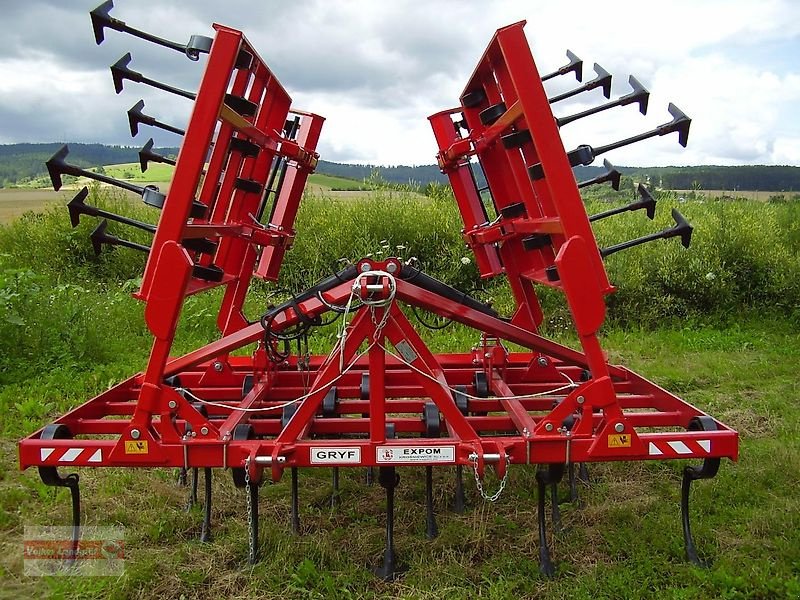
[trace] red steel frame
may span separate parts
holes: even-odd
[[[355,309],[343,340],[328,356],[313,356],[303,372],[296,355],[275,363],[267,359],[262,323],[249,323],[241,310],[252,275],[274,280],[293,235],[292,225],[307,175],[314,168],[322,118],[302,111],[299,135],[293,143],[281,135],[291,99],[238,31],[215,25],[217,32],[138,296],[146,302],[145,319],[155,341],[147,368],[55,421],[68,427],[74,439],[42,440],[38,431],[20,442],[20,466],[132,466],[249,468],[255,482],[267,467],[276,481],[288,467],[474,464],[480,474],[488,462],[502,475],[508,465],[637,460],[738,457],[738,434],[716,420],[716,431],[686,431],[689,421],[705,413],[626,368],[608,364],[597,335],[605,317],[604,296],[612,291],[543,87],[522,29],[524,21],[497,31],[464,90],[483,93],[482,105],[445,110],[429,117],[440,149],[439,164],[449,177],[465,224],[464,236],[484,277],[507,276],[518,307],[510,321],[420,280],[396,259],[359,261],[356,272],[274,312],[272,326],[276,333],[324,314],[357,296],[381,303]],[[180,358],[168,357],[185,296],[219,285],[226,287],[218,319],[221,338]],[[480,341],[470,352],[433,355],[398,306],[403,302],[474,328]],[[543,317],[534,284],[556,287],[563,292],[580,338],[581,351],[550,341],[537,333]],[[280,155],[293,164],[276,199],[272,227],[264,227],[247,216],[257,208],[259,196],[235,188],[236,176],[264,183],[271,164]],[[222,281],[213,283],[192,277],[193,259],[179,242],[191,236],[220,238],[220,245],[213,259],[198,259],[224,269]],[[473,155],[481,162],[499,212],[521,201],[524,213],[487,222],[468,162]],[[458,409],[451,388],[462,384],[476,397],[475,373],[485,376],[491,395],[470,400],[468,415]],[[223,105],[227,90],[260,106],[251,121]],[[444,424],[441,437],[429,438],[421,415],[428,402],[436,404]],[[241,137],[261,147],[257,158],[227,153],[231,137]],[[166,380],[175,374],[194,397],[213,403],[204,415]],[[498,141],[502,134],[528,129],[531,141],[508,150]],[[484,127],[478,113],[503,100],[508,110],[495,123]],[[274,409],[303,396],[285,427],[277,410],[252,413],[238,409]],[[207,221],[188,221],[194,197],[210,206]],[[334,414],[323,414],[322,400],[334,384],[339,395]],[[549,234],[550,244],[526,251],[523,237]],[[251,424],[255,439],[232,439],[236,425]],[[527,166],[541,163],[545,177],[531,182]],[[469,134],[462,137],[452,120],[463,113]],[[393,451],[410,448],[433,457],[420,460]],[[254,58],[248,68],[236,68],[242,49]],[[211,140],[215,141],[204,180],[200,177]],[[526,352],[507,352],[502,340],[528,348]],[[253,345],[252,356],[231,356],[232,351]],[[398,439],[387,439],[386,424],[393,423]],[[368,398],[362,398],[361,382],[369,374]],[[253,376],[254,386],[242,396],[245,377]],[[313,453],[336,450],[323,463]],[[547,276],[554,265],[559,278]],[[572,428],[562,425],[573,416]]]

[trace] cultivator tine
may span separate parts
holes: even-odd
[[[458,514],[464,514],[466,505],[465,496],[465,492],[463,480],[463,465],[456,465],[456,478],[454,495],[452,509]]]
[[[151,137],[140,150],[138,154],[139,158],[140,166],[142,173],[147,170],[149,162],[153,162],[167,164],[172,166],[176,166],[176,161],[165,157],[152,151],[154,141]]]
[[[204,502],[203,519],[201,527],[200,542],[211,542],[211,521],[212,499],[212,468],[204,467]]]
[[[537,470],[536,475],[538,490],[538,521],[539,543],[540,571],[545,577],[552,578],[555,574],[555,569],[551,559],[550,552],[547,541],[546,526],[546,508],[545,508],[548,485],[555,485],[560,481],[563,475],[563,465],[551,464],[547,468],[541,467]],[[556,501],[553,506],[558,506]]]
[[[246,487],[248,515],[247,514],[249,535],[248,544],[249,548],[248,559],[249,564],[253,565],[257,562],[258,554],[259,532],[259,484],[256,482],[251,482],[248,477]],[[244,469],[247,470],[247,464]]]
[[[612,246],[600,250],[600,254],[604,258],[619,251],[656,240],[663,239],[668,239],[674,237],[680,237],[682,245],[686,248],[690,246],[693,228],[686,220],[674,207],[672,210],[672,216],[675,222],[674,226],[665,230],[644,236]]]
[[[551,517],[554,533],[559,533],[562,531],[561,516],[559,504],[558,482],[554,482],[550,484],[551,500]]]
[[[603,93],[606,98],[610,98],[612,75],[599,65],[596,62],[593,67],[596,74],[595,78],[578,87],[558,95],[548,98],[548,102],[551,104],[570,98],[584,92],[598,88],[602,88]]]
[[[583,118],[620,106],[624,106],[635,103],[639,104],[639,110],[641,114],[645,115],[647,111],[649,92],[632,74],[629,78],[629,83],[632,88],[630,93],[610,102],[600,105],[572,115],[557,118],[556,120],[559,127]]]
[[[340,474],[339,467],[332,467],[332,492],[330,500],[330,504],[331,508],[335,508],[339,506],[340,500]]]
[[[582,71],[583,61],[568,49],[566,53],[569,60],[569,63],[552,72],[541,77],[543,82],[558,76],[562,76],[573,71],[578,82],[582,82]]]
[[[192,35],[187,44],[181,44],[167,40],[129,26],[125,22],[110,16],[109,12],[113,7],[113,0],[107,0],[90,12],[96,43],[100,45],[104,40],[104,29],[107,28],[128,34],[133,36],[182,53],[192,60],[197,61],[201,53],[209,53],[213,40],[207,36]]]
[[[396,472],[396,468],[392,466],[388,467],[379,467],[378,482],[386,491],[386,545],[381,566],[375,569],[375,574],[385,581],[392,581],[405,570],[398,565],[394,543],[394,491],[400,480],[400,476]]]
[[[81,517],[79,475],[75,472],[63,477],[59,474],[56,467],[38,466],[38,472],[42,483],[47,486],[58,487],[65,487],[70,490],[72,514],[71,547],[71,552],[64,565],[68,568],[72,566],[78,554],[80,538],[80,531]],[[64,424],[49,424],[43,428],[40,436],[40,440],[60,440],[72,438],[72,433]]]
[[[187,477],[188,473],[186,467],[180,467],[177,478],[177,484],[181,487],[187,487]]]
[[[685,147],[687,143],[691,119],[671,102],[668,107],[668,111],[674,117],[671,121],[641,134],[602,146],[594,147],[587,145],[581,145],[566,154],[571,166],[588,165],[592,163],[596,157],[607,152],[657,136],[663,136],[677,131],[680,145]],[[534,180],[540,179],[545,175],[540,162],[528,167],[529,175]]]
[[[648,218],[653,221],[655,215],[656,201],[644,185],[640,183],[638,186],[638,190],[641,200],[630,203],[624,206],[599,213],[589,216],[589,221],[593,222],[618,214],[631,211],[641,210],[645,210]]]
[[[132,107],[127,112],[131,133],[132,137],[136,137],[139,131],[138,126],[142,124],[151,126],[180,135],[185,135],[185,130],[181,129],[159,121],[152,117],[141,112],[145,105],[144,101],[140,100]]]
[[[296,535],[300,535],[299,503],[298,482],[298,467],[291,467],[291,522],[292,532]]]
[[[691,531],[689,513],[690,489],[692,481],[716,477],[720,464],[720,458],[708,458],[703,460],[700,466],[685,466],[683,473],[681,491],[681,520],[687,560],[699,567],[708,567],[707,563],[700,559],[695,544]],[[691,419],[687,431],[714,431],[718,429],[715,420],[708,416],[698,416]]]
[[[426,489],[425,493],[426,501],[426,535],[429,540],[435,539],[438,535],[438,528],[435,516],[433,501],[433,467],[429,466],[426,466],[425,471],[425,477]]]
[[[110,67],[116,93],[118,94],[122,92],[125,79],[136,83],[140,83],[192,100],[196,99],[196,94],[173,86],[168,85],[144,76],[140,73],[129,68],[128,66],[132,59],[131,53],[129,52],[124,55]]]
[[[117,222],[135,227],[151,233],[155,232],[156,228],[154,225],[112,213],[84,203],[88,193],[88,188],[84,187],[68,204],[68,208],[72,225],[75,228],[79,223],[80,215],[85,215],[112,220]]]
[[[108,221],[104,218],[91,234],[90,238],[96,256],[99,256],[102,250],[102,245],[105,244],[115,246],[120,246],[140,251],[145,253],[149,253],[151,247],[119,238],[116,236],[107,232]],[[193,479],[194,497],[196,502],[196,474],[193,472]]]
[[[191,511],[193,507],[197,504],[198,500],[199,469],[195,467],[191,471],[191,476],[189,492],[186,508],[187,511]]]
[[[621,174],[608,160],[604,160],[604,165],[607,170],[606,173],[591,179],[578,183],[578,188],[582,188],[597,184],[608,182],[612,183],[612,189],[618,191],[620,186]]]

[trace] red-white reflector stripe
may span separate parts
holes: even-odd
[[[84,458],[85,462],[96,463],[102,462],[102,449],[97,449],[92,452],[92,448],[40,448],[40,461],[45,462],[72,463],[78,460],[84,452],[91,452],[91,456]]]
[[[652,456],[677,457],[692,455],[697,455],[710,454],[711,450],[711,440],[688,440],[684,441],[678,440],[672,440],[668,441],[649,441],[648,454]]]

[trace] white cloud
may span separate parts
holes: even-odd
[[[674,134],[610,153],[608,159],[619,165],[781,163],[800,164],[800,65],[800,3],[789,0],[748,1],[682,0],[659,4],[623,1],[555,3],[542,1],[357,1],[264,2],[199,0],[189,3],[172,0],[145,7],[132,0],[117,0],[113,14],[132,25],[181,42],[194,33],[209,34],[212,20],[242,29],[294,98],[296,106],[327,117],[320,145],[325,159],[394,164],[431,164],[436,149],[426,116],[457,104],[458,96],[495,29],[521,19],[528,19],[526,30],[539,69],[544,73],[564,63],[564,50],[569,47],[585,59],[586,78],[592,77],[591,64],[596,61],[615,74],[614,95],[627,93],[627,75],[632,72],[652,91],[649,116],[642,118],[633,107],[619,109],[563,127],[562,134],[567,148],[583,143],[599,145],[646,130],[669,119],[665,106],[672,100],[693,118],[688,150],[679,148]],[[67,5],[37,0],[28,0],[24,9],[6,12],[7,37],[0,56],[0,141],[48,141],[59,139],[129,143],[124,111],[142,96],[150,113],[181,126],[191,104],[132,83],[119,98],[113,94],[107,66],[129,48],[133,50],[133,69],[187,89],[196,85],[201,68],[177,54],[111,31],[102,47],[95,47],[87,12],[100,0],[80,0]],[[597,91],[554,106],[556,115],[573,113],[603,100]],[[546,85],[551,94],[576,86],[576,81],[560,77]],[[156,135],[157,144],[177,141]]]

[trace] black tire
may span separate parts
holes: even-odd
[[[521,130],[502,136],[501,138],[501,142],[506,149],[510,149],[519,148],[526,143],[531,141],[531,135],[529,130]]]
[[[462,105],[466,108],[474,108],[478,106],[486,100],[485,92],[481,89],[465,93],[461,98]]]
[[[436,438],[440,437],[441,431],[441,415],[435,403],[431,402],[427,402],[423,407],[422,418],[425,428],[424,436],[430,438]]]
[[[234,429],[232,437],[232,440],[239,441],[255,439],[255,434],[253,426],[250,424],[243,424],[239,423]],[[242,489],[246,487],[245,471],[244,468],[231,468],[231,473],[233,481],[235,487]]]
[[[456,385],[452,393],[455,403],[462,415],[467,416],[469,413],[469,399],[467,395],[468,391],[466,385]]]
[[[501,102],[490,106],[479,113],[479,117],[482,124],[488,127],[497,121],[507,110],[505,103]]]
[[[328,391],[322,401],[322,416],[326,418],[335,417],[337,413],[336,409],[338,404],[338,391],[336,386],[332,386]]]

